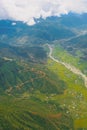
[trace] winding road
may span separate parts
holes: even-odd
[[[49,53],[49,57],[54,61],[63,65],[72,72],[77,75],[81,76],[83,78],[84,82],[84,83],[87,89],[87,79],[86,75],[81,72],[80,70],[73,66],[67,63],[60,61],[59,60],[54,58],[52,55],[53,49],[52,45],[47,44],[47,45],[49,48],[50,52]]]

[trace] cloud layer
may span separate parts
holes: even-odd
[[[81,13],[87,12],[87,0],[52,0],[52,3],[51,0],[0,0],[0,19],[8,19],[12,20],[21,21],[28,23],[30,25],[34,24],[35,23],[34,18],[38,18],[40,17],[45,18],[49,16],[60,16],[62,14],[67,14],[68,12]]]

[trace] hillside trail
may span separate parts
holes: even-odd
[[[49,57],[54,61],[63,65],[72,72],[77,75],[81,76],[84,81],[85,86],[87,89],[87,78],[85,74],[84,74],[78,69],[74,66],[73,66],[68,63],[67,63],[60,61],[52,56],[53,48],[53,46],[48,44],[46,44],[48,47],[50,51],[49,53]]]

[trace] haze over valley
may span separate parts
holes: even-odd
[[[11,1],[1,0],[0,3],[0,130],[87,130],[87,67],[87,8],[86,10],[87,3],[85,0],[81,0],[77,3],[75,0],[70,2],[67,0],[66,3],[64,1],[54,0],[51,2],[48,0],[43,1],[37,0],[37,2],[33,1],[26,0],[25,2],[19,0],[15,0]],[[76,2],[76,4],[73,3]]]

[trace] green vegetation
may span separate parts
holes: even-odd
[[[39,63],[37,62],[41,63],[45,63],[47,58],[47,56],[46,52],[42,47],[38,46],[32,46],[34,45],[30,46],[29,45],[24,47],[23,46],[19,47],[14,47],[10,45],[9,45],[6,47],[3,43],[3,46],[0,46],[0,56],[3,57],[11,59],[16,59],[20,60],[18,59],[22,60],[20,59],[32,62],[36,62]]]
[[[70,71],[63,65],[52,60],[48,58],[49,50],[47,43],[54,46],[53,53],[53,57],[59,60],[74,66],[79,69],[87,76],[87,34],[75,38],[75,34],[80,32],[84,33],[84,28],[87,27],[87,22],[84,22],[81,18],[87,21],[85,15],[77,18],[77,15],[69,14],[67,18],[67,16],[57,18],[57,17],[48,18],[44,20],[41,17],[39,22],[33,26],[28,26],[24,23],[20,22],[16,22],[16,26],[12,26],[12,21],[6,20],[0,20],[0,130],[83,130],[87,130],[87,89],[84,84],[84,82],[81,76],[75,74]],[[69,28],[74,27],[76,28]]]
[[[84,118],[87,119],[86,112],[87,114],[87,89],[85,87],[82,79],[74,74],[70,71],[65,68],[64,66],[59,63],[57,63],[51,60],[48,60],[48,66],[49,70],[53,72],[59,76],[63,81],[64,79],[64,83],[65,81],[67,85],[67,88],[63,94],[59,95],[54,95],[56,96],[51,97],[51,101],[52,100],[55,102],[59,102],[62,108],[63,108],[67,107],[69,111],[65,112],[68,114],[70,113],[72,116],[74,121],[77,122],[79,118],[80,119],[83,119],[81,118],[85,119]],[[75,123],[74,126],[76,128],[77,123]],[[83,125],[83,129],[85,126],[86,125]]]
[[[87,130],[87,118],[85,119],[79,119],[75,121],[75,129],[78,130],[76,129],[82,130],[84,127],[84,130]]]
[[[59,129],[64,130],[69,130],[74,127],[72,125],[72,120],[70,116],[65,114],[65,110],[62,110],[59,105],[55,105],[54,107],[54,103],[52,104],[51,102],[45,103],[43,103],[37,100],[31,99],[33,98],[23,99],[19,98],[15,98],[11,96],[5,96],[1,97],[0,95],[0,129],[3,130],[12,130],[10,129],[17,130],[36,130],[55,130]]]
[[[0,86],[1,91],[0,102],[0,116],[1,126],[0,126],[2,130],[15,129],[13,130],[29,129],[34,130],[41,129],[39,130],[50,129],[55,130],[60,128],[62,130],[68,130],[73,129],[73,127],[77,128],[78,124],[78,119],[86,119],[87,107],[86,103],[87,101],[87,91],[85,87],[82,79],[71,72],[64,67],[64,66],[49,59],[47,65],[37,64],[21,61],[22,62],[16,61],[10,61],[5,59],[1,59],[0,62],[1,66],[0,77],[4,76],[5,77],[3,82],[0,81],[1,85]],[[73,126],[73,122],[75,122],[74,124]]]
[[[57,76],[53,72],[49,71],[45,65],[39,64],[34,64],[27,62],[20,61],[15,61],[7,59],[6,58],[4,59],[0,59],[0,66],[1,64],[0,73],[0,90],[1,88],[0,94],[1,92],[0,101],[0,129],[3,130],[12,130],[10,129],[17,130],[23,130],[27,129],[32,130],[39,130],[37,129],[44,130],[49,130],[47,129],[54,130],[60,129],[63,130],[68,130],[73,129],[73,122],[72,117],[69,113],[68,116],[66,112],[68,110],[66,106],[64,109],[63,109],[58,102],[53,102],[53,100],[51,100],[52,97],[63,94],[65,90],[67,87],[66,83]]]
[[[76,51],[77,55],[76,56],[70,53],[68,53],[70,52],[65,49],[64,48],[61,44],[57,44],[57,42],[55,46],[54,44],[53,55],[54,57],[61,61],[66,62],[64,63],[69,63],[71,65],[75,66],[81,70],[81,71],[87,75],[87,62],[85,59],[84,61],[80,59],[81,54],[82,55],[80,50],[78,50]]]
[[[2,62],[3,60],[3,62],[0,69],[0,88],[7,93],[12,94],[21,94],[27,91],[31,92],[32,93],[37,90],[39,90],[41,93],[50,94],[54,93],[59,94],[63,93],[66,88],[66,83],[58,78],[56,75],[50,72],[46,69],[45,65],[39,64],[26,63],[22,61],[21,62],[11,61],[6,61],[1,59]]]
[[[13,60],[5,57],[0,59],[0,90],[1,95],[0,98],[0,129],[5,130],[11,130],[9,129],[18,130],[26,130],[24,129],[36,130],[40,129],[41,130],[49,130],[47,129],[54,130],[60,129],[63,130],[68,130],[76,128],[76,129],[80,127],[78,127],[78,122],[79,120],[83,121],[87,119],[86,115],[87,111],[87,103],[86,105],[87,99],[87,90],[84,85],[84,83],[81,77],[79,77],[71,72],[62,65],[53,61],[50,59],[48,59],[47,64],[37,63],[30,62],[21,60]],[[87,127],[86,126],[84,121],[83,128]]]

